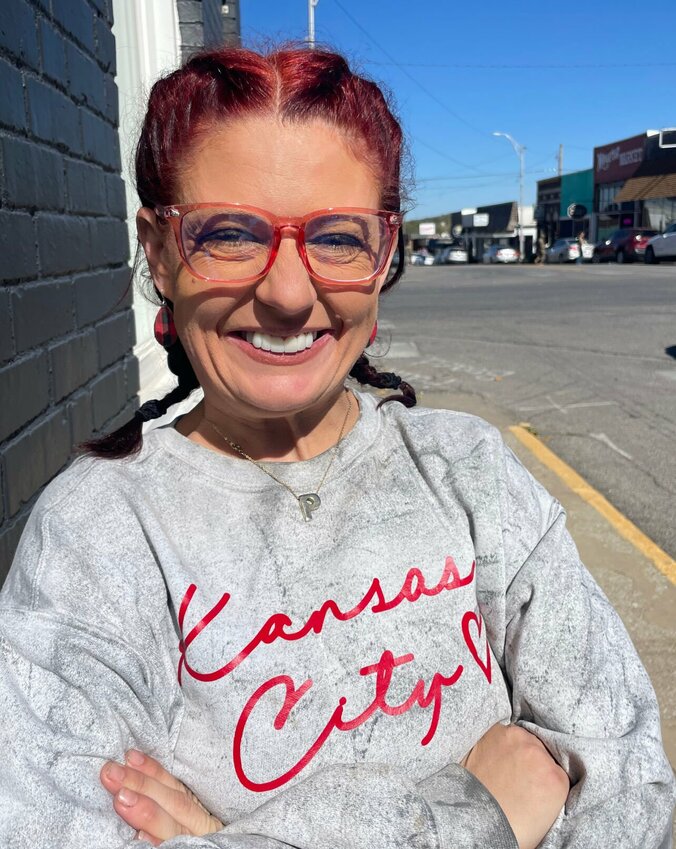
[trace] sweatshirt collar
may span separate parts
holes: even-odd
[[[175,460],[188,465],[207,475],[218,479],[224,484],[235,489],[262,490],[281,486],[248,460],[223,454],[194,442],[181,434],[175,429],[175,425],[189,410],[184,409],[169,422],[148,431],[144,436],[144,447],[149,453],[166,452]],[[380,417],[377,406],[379,400],[371,394],[353,391],[360,408],[359,418],[352,429],[339,444],[331,470],[324,486],[330,485],[331,481],[343,475],[346,471],[375,440],[380,426]],[[330,459],[332,448],[308,460],[289,462],[269,462],[261,463],[296,491],[315,491]]]

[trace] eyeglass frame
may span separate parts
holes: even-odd
[[[403,213],[359,207],[332,207],[313,211],[303,216],[289,217],[277,216],[264,209],[234,202],[201,203],[158,205],[154,208],[155,213],[161,221],[170,223],[173,231],[180,256],[192,275],[204,281],[229,285],[241,285],[259,280],[269,273],[277,257],[284,229],[292,229],[296,231],[294,238],[297,251],[305,268],[312,279],[328,286],[333,286],[337,288],[370,283],[382,273],[394,245],[403,220]],[[273,226],[273,236],[268,259],[265,267],[260,273],[248,277],[223,280],[206,276],[195,270],[187,258],[183,243],[182,228],[183,219],[188,213],[201,208],[232,208],[246,212],[252,212]],[[388,246],[376,271],[367,277],[353,280],[336,281],[318,274],[311,268],[307,255],[304,236],[305,226],[309,220],[322,215],[338,213],[358,213],[376,215],[384,219],[390,234]]]

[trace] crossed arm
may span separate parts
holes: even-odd
[[[505,814],[520,849],[534,849],[539,845],[564,805],[569,789],[568,777],[535,736],[518,727],[498,724],[491,728],[464,759],[462,765],[477,778],[490,793]],[[188,835],[201,836],[219,831],[225,826],[205,808],[194,794],[155,760],[136,750],[129,750],[124,765],[107,761],[100,773],[101,784],[112,794],[113,806],[118,816],[139,833],[139,837],[155,846],[174,837]]]

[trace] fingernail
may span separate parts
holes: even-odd
[[[138,794],[132,790],[124,787],[119,790],[117,797],[122,804],[127,807],[130,807],[134,805],[138,802]]]
[[[150,836],[145,832],[141,830],[137,834],[136,839],[145,841],[150,842]]]
[[[120,782],[124,779],[125,775],[124,768],[115,762],[111,762],[106,769],[106,773],[108,777],[112,780]]]
[[[135,766],[141,766],[145,761],[145,756],[140,752],[136,750],[132,749],[127,752],[126,757],[127,762]]]

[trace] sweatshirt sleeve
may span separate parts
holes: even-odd
[[[199,838],[176,838],[163,844],[168,849],[236,849],[250,845],[263,847],[291,846],[306,849],[412,849],[518,849],[518,845],[505,816],[491,795],[469,772],[454,764],[417,785],[413,784],[402,771],[380,764],[339,764],[323,768],[229,825],[219,833]],[[263,841],[272,840],[279,843],[247,843],[256,835]]]
[[[671,821],[674,802],[674,776],[663,750],[658,706],[650,680],[616,611],[582,563],[566,526],[564,509],[538,484],[505,445],[501,462],[502,520],[506,568],[506,594],[503,668],[512,692],[512,720],[540,738],[570,777],[571,789],[565,808],[541,845],[542,849],[586,849],[591,846],[633,847],[637,849],[665,849],[670,845]]]
[[[182,704],[167,652],[162,651],[158,611],[163,610],[161,585],[145,605],[135,604],[137,587],[110,546],[108,528],[96,527],[87,511],[88,499],[78,498],[73,485],[82,466],[52,482],[35,505],[24,530],[10,572],[0,594],[0,748],[3,757],[0,772],[0,846],[17,849],[57,846],[72,849],[113,849],[135,845],[132,830],[114,814],[109,795],[99,782],[99,771],[107,759],[122,760],[126,750],[134,746],[169,764],[180,722]],[[129,554],[129,563],[150,572],[137,550]],[[119,517],[110,509],[110,525],[115,530]]]

